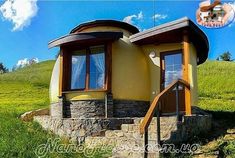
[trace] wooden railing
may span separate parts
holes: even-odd
[[[157,116],[159,119],[159,104],[161,100],[166,94],[170,92],[175,88],[176,88],[176,112],[178,116],[179,110],[178,89],[180,84],[189,90],[190,90],[190,84],[185,81],[181,79],[179,79],[172,82],[172,83],[159,94],[155,97],[149,109],[140,125],[140,133],[142,134],[146,134],[144,133],[148,132],[148,127],[150,123],[151,122],[156,109],[157,108]],[[157,119],[158,120],[157,125],[158,123],[158,129],[160,129],[160,121],[161,120]],[[160,131],[157,132],[160,133]],[[161,138],[157,139],[160,140],[160,139]],[[160,137],[159,135],[158,137]]]

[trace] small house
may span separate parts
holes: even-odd
[[[60,47],[60,52],[54,67],[52,75],[50,91],[51,105],[51,116],[63,118],[105,118],[144,117],[159,94],[164,93],[164,97],[160,100],[159,110],[162,114],[169,115],[177,113],[180,115],[191,115],[192,111],[192,106],[197,105],[198,98],[197,93],[197,66],[205,62],[208,56],[208,49],[209,49],[207,37],[200,28],[187,18],[182,18],[177,20],[148,29],[140,32],[138,28],[134,26],[124,22],[112,20],[99,20],[83,23],[72,29],[69,34],[49,42],[49,48],[56,47]],[[177,98],[175,88],[170,91],[165,91],[175,83],[181,82],[177,88]],[[186,88],[187,83],[190,87]]]

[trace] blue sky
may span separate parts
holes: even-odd
[[[2,62],[10,69],[16,64],[18,60],[26,58],[37,58],[41,61],[50,59],[54,59],[58,48],[48,49],[47,45],[49,41],[69,33],[70,30],[79,24],[83,22],[98,19],[103,19],[128,20],[142,30],[150,28],[154,25],[153,19],[154,11],[154,6],[152,1],[136,1],[138,2],[124,1],[117,2],[107,1],[103,2],[99,1],[93,1],[89,2],[81,1],[38,1],[34,3],[33,10],[29,16],[25,15],[23,19],[24,23],[18,19],[14,19],[10,21],[4,18],[0,12],[0,62]],[[186,16],[188,17],[196,23],[195,12],[198,7],[199,1],[155,1],[156,26],[157,25]],[[235,59],[235,24],[233,24],[229,27],[225,27],[218,29],[209,29],[199,26],[206,34],[209,38],[210,46],[209,59],[215,59],[220,54],[226,51],[230,51]],[[0,1],[0,5],[4,5],[4,1]],[[24,8],[23,4],[17,8]],[[21,14],[28,14],[24,12]]]

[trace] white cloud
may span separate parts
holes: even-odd
[[[157,21],[163,19],[165,19],[169,16],[165,14],[155,14],[152,18],[156,20]]]
[[[124,18],[123,21],[124,22],[131,24],[134,24],[136,21],[144,19],[143,18],[143,12],[141,11],[137,14],[130,15]]]
[[[143,12],[141,10],[137,17],[138,21],[139,20],[143,19]]]
[[[22,68],[26,66],[34,64],[39,62],[39,59],[37,58],[27,59],[29,58],[23,58],[25,59],[18,60],[17,65],[16,63],[16,68]]]
[[[18,30],[22,30],[25,27],[29,25],[30,25],[31,20],[37,13],[38,9],[37,4],[37,0],[6,0],[0,7],[0,11],[2,14],[3,18],[13,23],[14,26],[12,30],[14,31]]]

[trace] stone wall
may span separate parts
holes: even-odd
[[[59,118],[53,117],[46,115],[42,116],[36,116],[34,117],[34,121],[38,122],[45,130],[49,130],[58,135],[61,137],[65,137],[72,141],[76,143],[80,143],[84,141],[85,137],[90,136],[102,136],[106,130],[118,130],[120,129],[122,124],[130,124],[134,122],[133,119],[121,119],[117,118],[113,119],[91,118],[82,119],[82,118],[78,119],[64,118]]]
[[[124,100],[118,100],[114,99],[113,104],[113,113],[114,117],[144,117],[148,110],[150,105],[150,102],[146,101],[142,101]]]
[[[58,101],[60,102],[55,103],[51,103],[50,108],[50,116],[58,118],[62,118],[63,116],[63,103],[62,99],[60,100]]]
[[[140,134],[139,128],[141,122],[144,118],[133,118],[129,119],[121,118],[109,118],[105,119],[99,118],[71,119],[73,118],[59,118],[47,116],[35,116],[34,120],[40,123],[44,129],[49,130],[58,135],[62,137],[68,138],[71,142],[78,143],[85,143],[85,146],[91,148],[102,145],[109,145],[113,146],[113,156],[116,157],[128,158],[130,157],[134,158],[143,157],[144,148],[145,144],[144,135]],[[182,122],[178,122],[176,116],[161,117],[160,122],[160,134],[162,143],[171,143],[178,144],[184,142],[197,135],[210,131],[211,125],[211,116],[207,115],[193,115],[191,116],[183,116]],[[156,145],[157,141],[157,120],[155,116],[149,125],[147,138],[150,149],[148,153],[149,157],[156,156],[158,157],[158,154],[155,150]]]
[[[104,137],[98,137],[90,136],[85,139],[85,145],[92,148],[99,146],[111,145],[114,146],[112,153],[113,153],[112,157],[131,158],[144,158],[144,150],[146,145],[144,135],[141,135],[139,131],[140,124],[142,120],[141,118],[134,118],[134,124],[123,124],[120,130],[106,130]],[[211,127],[211,116],[207,115],[194,115],[190,116],[184,116],[182,122],[178,122],[176,116],[161,117],[160,122],[160,135],[162,144],[172,144],[179,145],[183,143],[187,144],[189,139],[199,135],[203,133],[209,132]],[[159,157],[157,145],[157,120],[155,116],[151,122],[148,128],[148,133],[146,137],[148,138],[148,157],[152,157],[157,158]]]
[[[122,100],[118,100],[114,99],[111,106],[110,101],[109,101],[107,107],[105,107],[105,100],[89,100],[71,101],[61,102],[51,104],[51,115],[52,117],[67,118],[104,118],[105,116],[112,117],[116,117],[120,118],[125,117],[141,117],[145,116],[150,104],[148,101],[144,101]]]
[[[23,121],[32,121],[34,117],[34,116],[49,115],[49,109],[48,108],[44,108],[44,109],[33,110],[28,112],[26,112],[20,116],[20,119]]]
[[[78,101],[72,101],[68,102],[68,101],[64,103],[63,112],[63,116],[66,118],[94,118],[101,117],[99,118],[105,117],[105,107],[104,100],[83,100],[85,101],[82,100]]]

